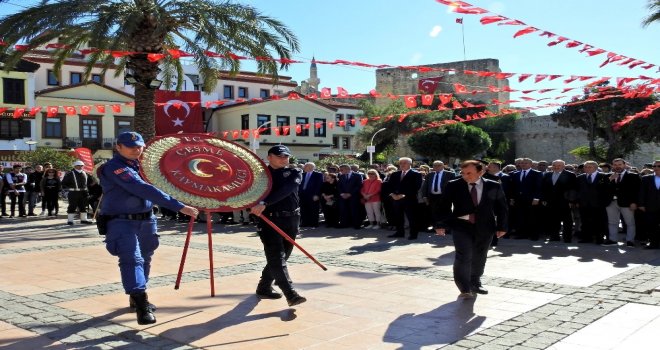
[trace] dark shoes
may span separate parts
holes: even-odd
[[[257,296],[261,298],[268,299],[278,299],[282,298],[282,294],[277,292],[271,287],[261,288],[263,287],[258,287],[256,291]]]
[[[627,241],[626,244],[627,247],[635,247],[635,243],[632,241]]]
[[[399,234],[395,233],[395,234],[388,235],[387,237],[392,238],[401,238],[405,236],[403,234]]]
[[[473,294],[474,293],[481,294],[485,295],[488,294],[488,290],[481,286],[473,286],[471,290]]]
[[[148,301],[146,292],[138,292],[130,294],[129,303],[135,304],[135,308],[137,319],[138,324],[143,325],[156,323],[156,319],[154,314],[150,307],[150,303]]]
[[[308,300],[304,297],[298,294],[297,292],[293,291],[291,295],[287,296],[287,300],[288,306],[293,306],[301,304],[307,301]]]
[[[617,245],[617,242],[615,241],[609,240],[611,239],[606,239],[602,244],[602,245],[607,246]]]
[[[145,292],[145,297],[147,300],[147,306],[150,312],[155,312],[157,308],[154,304],[152,304],[148,301],[148,297],[146,293]],[[133,298],[129,296],[129,309],[130,307],[131,311],[135,311],[136,310],[136,306],[135,302]]]

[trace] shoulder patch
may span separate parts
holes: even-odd
[[[126,168],[119,168],[115,170],[114,169],[114,174],[119,175],[126,171]]]

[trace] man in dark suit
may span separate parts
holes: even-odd
[[[450,171],[444,170],[444,162],[437,160],[432,163],[433,170],[427,175],[422,187],[422,195],[426,204],[430,208],[433,222],[437,221],[436,215],[440,213],[440,199],[447,183],[454,178],[454,174]]]
[[[532,240],[538,240],[539,234],[539,227],[534,226],[538,221],[538,207],[540,203],[541,195],[541,187],[542,173],[531,168],[533,161],[529,158],[523,158],[520,162],[521,170],[513,173],[511,176],[512,198],[509,199],[516,212],[517,221],[515,238],[528,238]]]
[[[575,201],[577,185],[577,179],[575,174],[565,170],[565,162],[562,160],[556,160],[552,162],[552,171],[544,174],[542,181],[542,196],[543,200],[542,204],[547,208],[547,228],[550,235],[550,241],[560,241],[559,231],[561,229],[564,242],[571,243],[573,227],[573,221],[571,209]]]
[[[642,177],[640,187],[638,209],[644,213],[649,231],[650,239],[650,244],[644,248],[649,249],[660,249],[660,160],[656,160],[652,165],[654,173],[655,174]]]
[[[412,158],[403,157],[399,159],[399,170],[390,175],[390,180],[391,191],[390,196],[393,200],[396,232],[388,237],[405,237],[404,228],[405,223],[404,216],[408,219],[410,233],[408,239],[412,240],[417,239],[419,230],[419,221],[417,220],[418,206],[417,194],[421,187],[423,180],[422,175],[418,172],[412,169]]]
[[[584,243],[595,242],[597,244],[602,244],[604,235],[607,230],[607,217],[606,208],[612,200],[608,176],[597,171],[599,165],[594,161],[586,161],[583,167],[584,173],[577,177],[577,206],[578,204],[581,220],[581,238],[577,243]]]
[[[300,227],[318,227],[319,222],[320,196],[321,186],[323,182],[323,175],[321,172],[315,171],[316,165],[312,162],[307,162],[303,168],[303,181],[299,188],[299,192],[301,216],[301,222]]]
[[[630,247],[634,247],[636,228],[635,217],[634,213],[637,208],[638,199],[641,182],[639,175],[628,172],[626,168],[625,160],[621,158],[613,159],[612,166],[612,173],[609,178],[613,196],[612,201],[606,208],[608,219],[608,230],[609,236],[605,243],[616,246],[620,219],[622,216],[626,226],[626,244]]]
[[[485,179],[491,180],[500,183],[503,189],[505,194],[505,198],[507,198],[507,206],[508,204],[508,199],[512,197],[511,192],[511,177],[507,174],[501,171],[502,167],[501,163],[492,161],[487,163],[486,171],[484,173],[482,177]],[[492,247],[496,247],[498,245],[499,239],[498,237],[494,235],[491,245]],[[508,216],[509,224],[512,220],[512,216],[510,215]],[[511,211],[509,207],[509,215]]]
[[[340,214],[340,227],[352,227],[356,229],[361,229],[362,224],[361,215],[362,211],[361,209],[362,205],[360,201],[360,193],[362,185],[362,176],[352,171],[348,164],[342,164],[340,167],[340,173],[337,188],[338,186],[339,198],[338,203]]]
[[[479,161],[465,161],[461,166],[461,178],[450,181],[447,185],[442,199],[440,220],[435,225],[437,235],[444,236],[447,228],[451,228],[455,249],[455,258],[453,268],[454,280],[461,293],[458,297],[465,298],[474,298],[474,293],[485,294],[489,292],[481,285],[481,277],[484,271],[488,249],[494,235],[501,237],[506,233],[508,209],[504,192],[501,185],[493,181],[481,178],[483,166]]]

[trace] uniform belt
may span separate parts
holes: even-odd
[[[132,220],[147,220],[151,218],[153,214],[151,211],[147,212],[134,214],[123,214],[113,215],[112,217],[114,218]]]
[[[272,217],[288,217],[295,216],[300,214],[300,209],[297,209],[293,211],[281,211],[268,213],[267,216]]]
[[[86,192],[88,190],[86,189],[75,189],[71,188],[73,189],[67,189],[67,191],[72,192],[77,192],[79,191],[84,192],[82,191]]]

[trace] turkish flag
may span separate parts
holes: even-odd
[[[115,104],[116,105],[111,105],[112,111],[115,113],[120,113],[121,111],[121,105]]]
[[[327,88],[322,88],[321,92],[320,94],[321,98],[331,98],[331,89],[326,87]]]
[[[88,148],[84,148],[80,147],[82,148],[75,148],[73,151],[73,156],[80,160],[84,163],[83,169],[84,171],[89,173],[93,172],[94,164],[91,150]]]
[[[407,108],[415,108],[417,105],[416,97],[415,95],[411,95],[409,96],[405,96],[404,98],[405,104]]]
[[[16,108],[13,114],[13,118],[19,118],[24,114],[25,110],[25,108]]]
[[[442,105],[444,105],[450,102],[452,97],[452,94],[441,94],[440,96],[439,94],[440,101]]]
[[[301,134],[302,132],[302,126],[301,124],[297,124],[295,128],[296,134]]]
[[[465,86],[459,83],[455,83],[454,86],[456,94],[457,93],[467,93],[467,90]]]
[[[418,90],[423,94],[433,94],[436,90],[438,86],[438,83],[443,80],[443,77],[433,77],[435,78],[430,78],[420,79],[418,82]]]
[[[184,91],[180,92],[161,90],[157,90],[155,96],[156,107],[155,116],[155,120],[156,136],[179,133],[177,132],[194,133],[203,132],[203,122],[201,104],[201,95],[200,91]]]
[[[58,113],[59,107],[57,106],[48,106],[47,109],[47,117],[55,117]]]
[[[29,115],[33,116],[37,115],[35,114],[39,112],[42,110],[42,107],[38,106],[39,107],[34,107],[30,109]]]
[[[91,109],[91,106],[87,105],[83,105],[81,106],[80,107],[82,116],[83,115],[88,115]]]
[[[76,108],[73,106],[65,106],[64,108],[66,112],[67,115],[77,115]]]
[[[345,98],[349,96],[348,92],[342,87],[337,87],[338,95],[338,97],[343,98]]]
[[[95,105],[95,107],[98,113],[103,113],[104,115],[106,108],[105,110],[105,105]]]
[[[426,95],[422,95],[422,105],[428,106],[433,104],[432,103],[434,99],[434,95],[433,94],[430,94]]]

